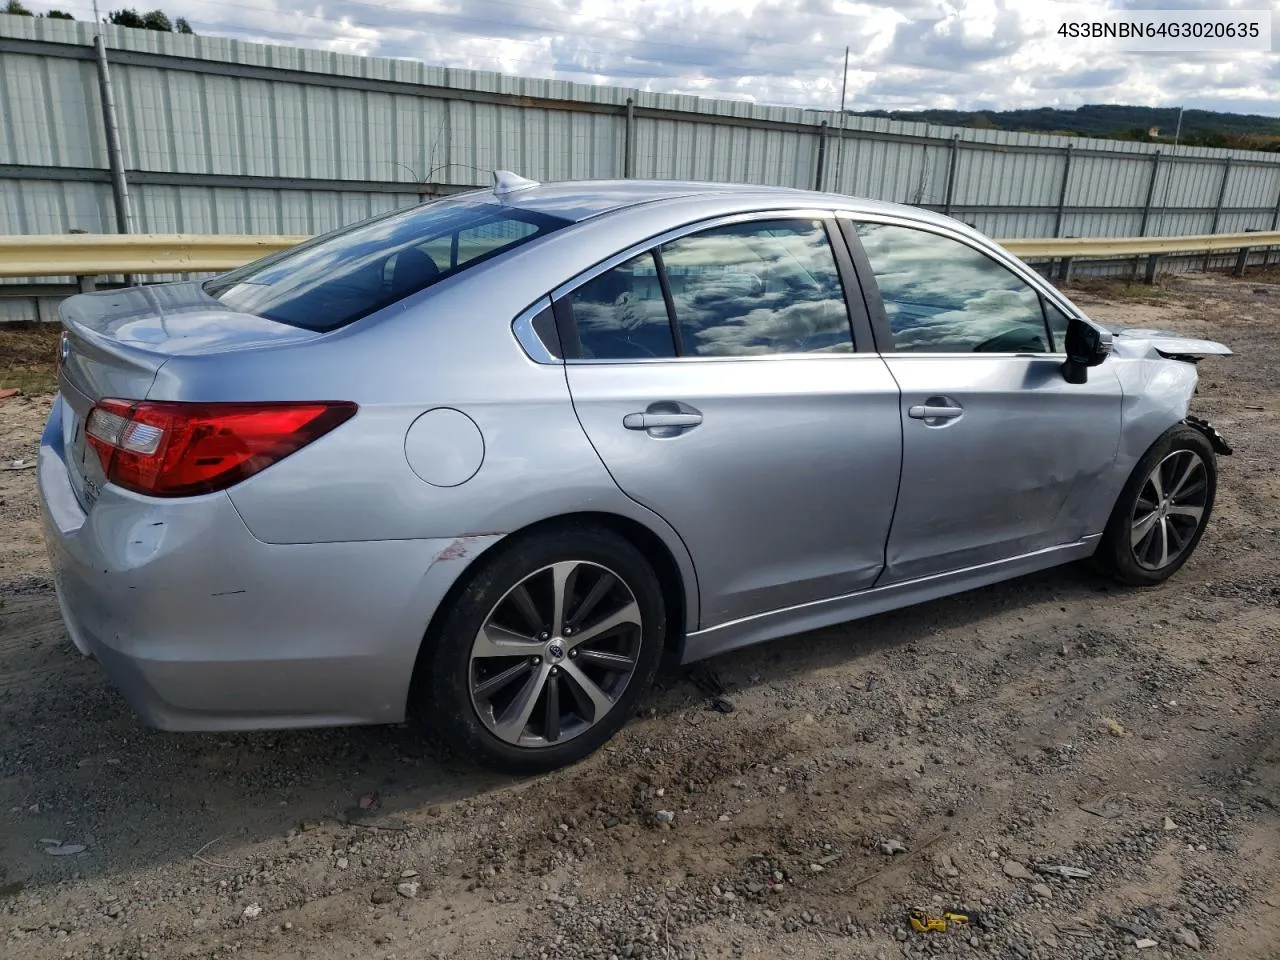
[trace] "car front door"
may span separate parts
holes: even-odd
[[[810,211],[731,218],[701,224],[613,258],[556,293],[555,309],[566,354],[568,384],[580,423],[623,492],[664,518],[685,541],[697,571],[702,628],[869,587],[880,573],[898,483],[901,449],[897,386],[874,349],[862,296],[846,296],[844,282],[854,282],[848,253],[831,217]]]
[[[1111,361],[1089,370],[1086,384],[1067,383],[1061,371],[1066,315],[1024,275],[946,228],[869,218],[839,217],[865,288],[878,345],[901,391],[903,443],[902,479],[880,584],[905,581],[1017,557],[1100,533],[1088,527],[1092,491],[1113,467],[1121,430],[1123,396]]]

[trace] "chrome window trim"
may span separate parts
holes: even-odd
[[[566,365],[608,365],[710,362],[744,362],[787,359],[797,360],[831,361],[858,358],[873,360],[882,360],[881,354],[850,351],[845,353],[815,353],[809,352],[787,353],[774,353],[750,355],[653,357],[649,358],[575,358],[570,358],[563,361]]]
[[[1006,352],[948,352],[905,351],[895,352],[880,355],[885,359],[943,359],[952,360],[966,358],[1011,358],[1053,360],[1061,361],[1065,360],[1065,354],[1056,353]]]
[[[916,229],[947,237],[989,257],[1008,269],[1056,306],[1066,315],[1096,326],[1042,276],[990,239],[984,238],[980,241],[966,233],[948,226],[906,216],[875,212],[859,213],[846,209],[835,210],[835,216],[857,222],[870,222]],[[972,354],[949,354],[949,356],[968,356]],[[1046,356],[1061,356],[1061,354],[1036,354]]]
[[[760,220],[810,219],[822,221],[824,226],[834,220],[834,210],[814,207],[780,207],[723,214],[683,224],[639,242],[593,265],[551,291],[550,296],[553,301],[565,297],[603,273],[630,259],[648,252],[664,244],[688,235],[721,226]],[[633,364],[740,361],[764,361],[776,359],[805,359],[828,360],[877,355],[856,351],[850,328],[850,351],[843,353],[782,352],[752,355],[710,357],[696,356],[609,359],[603,358],[570,358],[562,361],[568,365]],[[833,248],[832,257],[837,274],[841,270]],[[834,246],[828,235],[828,247]]]
[[[533,326],[533,321],[542,311],[551,307],[551,296],[543,295],[518,315],[512,322],[512,329],[516,339],[528,357],[536,363],[546,365],[562,365],[565,361],[556,357],[538,335]]]

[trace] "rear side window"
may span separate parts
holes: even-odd
[[[212,279],[203,286],[206,292],[234,309],[305,329],[327,331],[343,326],[477,264],[569,224],[569,220],[483,201],[446,200],[399,211],[340,230]]]
[[[645,253],[604,272],[576,289],[569,298],[577,331],[581,358],[621,360],[674,357],[677,353],[655,260],[652,253]]]
[[[677,357],[723,357],[852,352],[854,345],[844,291],[824,225],[820,221],[780,219],[728,225],[693,233],[637,256],[583,284],[567,297],[581,360],[629,360]]]
[[[850,318],[837,268],[823,225],[819,221],[780,220],[737,224],[695,233],[664,245],[660,253],[671,293],[676,323],[684,354],[695,356],[739,356],[836,352],[853,352]]]

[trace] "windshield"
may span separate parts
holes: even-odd
[[[531,211],[506,207],[492,201],[450,199],[396,211],[313,240],[211,279],[203,285],[206,292],[235,310],[306,329],[326,331],[343,326],[466,269],[571,223],[567,220]]]

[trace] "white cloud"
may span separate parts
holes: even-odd
[[[1085,19],[1111,8],[1269,9],[1280,32],[1280,0],[1115,0],[895,0],[875,5],[854,0],[401,0],[393,5],[375,0],[316,0],[304,8],[276,0],[175,0],[165,6],[171,16],[186,16],[198,32],[352,53],[419,58],[437,65],[800,106],[828,108],[838,106],[844,45],[850,45],[849,102],[856,109],[1070,107],[1085,103],[1176,105],[1280,115],[1280,73],[1275,52],[1159,55],[1103,51],[1095,42],[1066,40],[1053,32],[1065,17]],[[89,0],[58,3],[83,18],[92,16]]]

